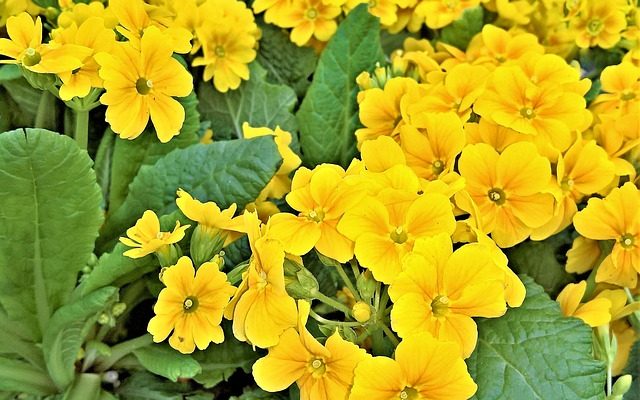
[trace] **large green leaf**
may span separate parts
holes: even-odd
[[[72,303],[65,305],[56,311],[49,323],[43,337],[43,351],[50,376],[60,389],[65,389],[74,379],[75,372],[74,365],[88,330],[97,319],[100,313],[116,301],[118,290],[114,287],[105,287],[90,294]]]
[[[201,368],[198,362],[190,355],[182,354],[165,344],[154,344],[134,351],[134,354],[143,367],[149,371],[175,382],[180,378],[192,378],[201,372]]]
[[[267,79],[272,82],[292,87],[298,96],[303,95],[310,83],[309,78],[314,71],[317,61],[317,57],[314,50],[309,47],[299,47],[292,42],[287,31],[270,24],[261,24],[262,36],[257,57],[258,62],[267,70]]]
[[[276,172],[282,161],[272,136],[265,136],[247,140],[243,139],[194,145],[184,149],[176,149],[152,166],[144,165],[130,186],[128,195],[123,204],[107,221],[103,228],[99,244],[100,250],[109,250],[115,243],[116,238],[132,225],[148,209],[155,211],[159,215],[168,214],[176,209],[175,201],[177,188],[182,188],[201,201],[215,201],[220,207],[225,208],[236,202],[240,210],[248,203],[254,200]]]
[[[566,258],[566,253],[570,249],[572,242],[571,233],[567,230],[560,233],[542,241],[526,241],[505,251],[509,259],[509,265],[516,273],[525,274],[533,278],[538,284],[542,285],[546,292],[555,297],[563,287],[570,283],[575,281],[575,275],[565,272]]]
[[[577,399],[586,400],[604,399],[605,367],[602,362],[594,360],[592,354],[592,329],[579,319],[563,317],[557,303],[549,298],[542,288],[529,277],[521,275],[527,290],[526,299],[520,308],[510,309],[504,317],[478,320],[478,344],[476,350],[467,361],[470,373],[478,385],[478,390],[474,398],[479,400],[500,399]]]
[[[151,126],[144,133],[134,140],[126,140],[116,139],[113,147],[108,202],[109,213],[115,212],[126,198],[129,186],[143,165],[153,165],[159,159],[175,149],[187,147],[198,142],[199,138],[197,133],[200,125],[197,108],[198,102],[194,92],[187,97],[179,99],[185,110],[186,115],[184,124],[179,135],[167,143],[161,143]],[[105,135],[114,134],[108,131]]]
[[[363,4],[350,12],[326,47],[321,56],[311,84],[297,114],[303,158],[305,163],[312,166],[325,162],[347,165],[356,153],[356,143],[354,133],[359,125],[358,109],[356,99],[358,88],[355,79],[363,70],[371,70],[377,62],[384,59],[380,43],[379,20],[367,12],[367,5]]]
[[[470,41],[477,33],[481,32],[483,25],[483,8],[479,6],[467,9],[466,9],[458,20],[453,21],[453,23],[443,28],[441,32],[440,40],[456,47],[462,50],[466,49]]]
[[[194,354],[194,357],[199,363],[202,368],[202,372],[194,377],[195,380],[207,388],[211,388],[219,383],[228,379],[237,369],[242,368],[245,372],[249,372],[252,365],[262,354],[253,350],[251,346],[238,341],[234,338],[229,325],[225,324],[225,341],[218,345],[211,345],[205,350]]]
[[[156,376],[145,372],[139,372],[132,375],[126,379],[122,385],[116,391],[118,398],[125,400],[184,400],[183,393],[188,392],[190,387],[185,383],[175,383],[160,379]]]
[[[0,357],[0,394],[11,392],[26,393],[41,396],[56,393],[55,385],[43,371],[32,366],[22,361],[9,359]]]
[[[623,396],[624,400],[636,400],[640,398],[640,340],[636,340],[630,352],[628,361],[624,371],[625,374],[630,374],[633,379],[631,387],[628,392]]]
[[[250,79],[242,83],[238,89],[224,93],[217,92],[209,81],[199,85],[198,95],[200,102],[200,111],[204,120],[210,120],[215,139],[223,139],[242,138],[242,123],[247,122],[252,126],[275,128],[276,126],[293,133],[297,130],[295,118],[292,112],[297,100],[295,92],[289,86],[267,83],[267,74],[263,67],[256,61],[250,65]]]
[[[91,255],[102,219],[100,190],[91,166],[91,160],[85,151],[80,150],[72,139],[52,132],[34,129],[10,131],[0,135],[0,221],[0,277],[0,302],[10,318],[22,321],[32,328],[36,337],[46,330],[51,314],[66,302],[76,283],[77,275]]]

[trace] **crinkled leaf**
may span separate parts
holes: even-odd
[[[479,387],[474,399],[577,399],[586,400],[604,399],[604,386],[606,375],[604,363],[594,360],[592,354],[592,329],[577,318],[567,318],[562,316],[558,303],[550,299],[541,286],[537,285],[531,278],[523,275],[521,278],[527,288],[527,296],[522,306],[508,311],[504,317],[478,320],[478,343],[475,351],[467,361],[470,373]]]
[[[271,82],[292,87],[298,96],[303,96],[310,83],[309,78],[314,71],[317,61],[317,57],[313,49],[309,47],[299,47],[291,42],[287,31],[270,24],[261,24],[262,35],[257,60],[267,71],[267,79]]]
[[[633,379],[631,387],[628,392],[623,396],[624,400],[636,400],[640,398],[640,340],[636,340],[630,352],[628,361],[624,371],[625,374],[630,374]]]
[[[43,342],[43,351],[50,376],[59,388],[63,389],[73,382],[75,373],[74,364],[88,330],[97,319],[100,313],[116,301],[118,292],[116,287],[105,287],[86,296],[72,303],[66,304],[54,313],[44,333]]]
[[[138,372],[127,378],[121,386],[116,390],[117,397],[123,400],[184,400],[183,393],[189,392],[189,385],[185,383],[173,383],[146,372]]]
[[[242,83],[238,89],[222,93],[217,91],[209,81],[199,84],[198,96],[200,100],[200,109],[203,119],[211,121],[211,129],[213,130],[215,139],[229,139],[242,137],[242,124],[246,122],[255,127],[268,127],[273,129],[277,126],[290,132],[295,132],[297,128],[295,118],[292,112],[297,100],[295,92],[289,86],[268,83],[266,70],[255,60],[250,66],[250,79]]]
[[[100,249],[107,250],[115,244],[115,240],[128,228],[134,225],[136,220],[148,209],[155,211],[159,215],[167,214],[177,209],[175,202],[177,189],[182,188],[201,201],[214,201],[222,208],[226,208],[235,202],[240,210],[248,203],[254,200],[276,172],[282,161],[272,136],[265,136],[247,140],[242,139],[194,145],[184,149],[177,149],[160,159],[153,165],[144,165],[130,186],[128,195],[121,207],[109,217],[101,232]]]
[[[55,385],[51,381],[45,372],[23,361],[0,357],[0,395],[7,392],[11,392],[26,393],[38,396],[48,395],[56,393]],[[11,399],[19,398],[11,396]]]
[[[525,274],[531,277],[540,285],[544,288],[546,292],[555,297],[563,287],[570,283],[575,281],[575,275],[565,272],[566,258],[566,252],[570,249],[572,242],[572,238],[570,232],[566,230],[543,241],[526,241],[505,251],[509,259],[509,266],[518,273]]]
[[[479,6],[465,10],[460,18],[454,21],[449,25],[443,28],[440,33],[440,40],[451,45],[463,50],[466,49],[470,41],[477,33],[481,32],[483,25],[483,8]]]
[[[358,88],[355,79],[363,71],[372,69],[377,62],[384,59],[380,43],[379,20],[367,12],[367,5],[363,4],[355,8],[340,25],[337,31],[322,53],[311,84],[296,116],[300,131],[300,142],[305,164],[311,166],[326,162],[347,165],[356,153],[356,143],[354,133],[359,126],[358,109],[356,99]]]
[[[77,275],[92,254],[99,227],[103,219],[100,207],[101,197],[89,156],[71,139],[53,132],[36,129],[10,131],[0,135],[0,221],[0,277],[0,302],[10,318],[22,321],[33,329],[34,337],[38,337],[46,330],[52,313],[66,303],[76,284]]]
[[[159,375],[172,381],[177,382],[178,378],[192,378],[201,372],[201,368],[198,362],[191,355],[179,353],[166,344],[153,344],[135,351],[134,354],[143,367],[154,374]]]

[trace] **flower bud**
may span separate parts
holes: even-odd
[[[368,270],[360,274],[356,282],[357,289],[360,295],[363,300],[369,300],[373,297],[377,283],[373,277],[372,273]]]
[[[355,303],[352,309],[352,314],[356,321],[362,323],[368,322],[372,314],[370,305],[364,302],[360,301]]]
[[[176,264],[179,258],[183,255],[181,249],[178,245],[174,244],[167,244],[162,246],[156,250],[155,254],[159,261],[161,267],[168,267]]]
[[[612,391],[610,399],[614,400],[622,399],[624,395],[628,392],[631,386],[633,379],[631,375],[627,374],[619,377],[614,384],[612,388]]]
[[[127,306],[125,303],[119,302],[115,304],[114,304],[112,308],[111,312],[114,317],[117,317],[123,314],[127,307]]]
[[[319,290],[319,285],[314,275],[303,266],[296,263],[290,260],[285,260],[284,266],[285,280],[285,286],[288,294],[296,299],[305,299],[309,300],[314,299]]]
[[[221,251],[225,243],[226,235],[221,234],[220,230],[202,225],[199,224],[194,230],[191,237],[190,250],[191,257],[195,265],[199,266],[205,262],[209,261],[217,254]]]

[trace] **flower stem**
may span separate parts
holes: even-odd
[[[43,91],[41,95],[40,99],[36,113],[34,124],[34,128],[52,128],[51,123],[51,117],[54,113],[52,111],[52,107],[55,107],[55,99],[53,99],[53,95],[47,91]]]
[[[385,334],[391,341],[394,345],[395,346],[397,346],[399,344],[399,340],[387,325],[381,323],[380,326],[381,326],[383,331]]]
[[[635,330],[636,332],[640,332],[640,313],[639,311],[635,311],[630,315],[629,316],[629,321]],[[626,294],[628,300],[630,304],[634,303],[636,301],[631,292],[629,288],[625,287],[624,290]]]
[[[337,271],[341,278],[356,300],[359,301],[361,300],[360,296],[358,292],[352,282],[349,278],[347,274],[342,265],[343,264],[337,263],[336,266]]]
[[[127,355],[137,350],[153,343],[151,335],[147,334],[141,336],[118,344],[112,347],[110,356],[104,359],[97,361],[97,370],[102,372],[107,370],[116,362]]]
[[[347,327],[357,327],[362,326],[362,324],[358,322],[345,322],[329,320],[319,315],[312,310],[310,310],[310,316],[317,321],[323,324]]]
[[[612,368],[611,364],[609,364],[607,370],[607,395],[608,397],[611,396],[612,392]]]
[[[88,132],[89,114],[89,110],[75,110],[75,122],[74,137],[78,145],[81,149],[86,150],[88,142]]]
[[[331,298],[318,291],[315,295],[315,298],[324,303],[338,310],[343,311],[346,315],[350,315],[350,311],[351,311],[348,307],[334,299]]]

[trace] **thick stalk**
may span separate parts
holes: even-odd
[[[357,301],[360,301],[361,299],[359,294],[352,282],[349,278],[346,272],[341,264],[337,263],[336,266],[338,273],[346,286],[351,292],[354,297]]]
[[[153,343],[151,335],[147,334],[141,336],[118,344],[112,347],[110,356],[97,362],[97,370],[101,372],[108,370],[113,364],[122,358],[138,349],[145,347]]]
[[[315,295],[315,298],[324,303],[338,310],[342,311],[348,316],[349,316],[351,311],[348,307],[334,299],[331,298],[318,291]]]
[[[88,132],[89,114],[89,110],[75,110],[75,122],[74,137],[78,145],[81,149],[86,150],[88,143]]]

